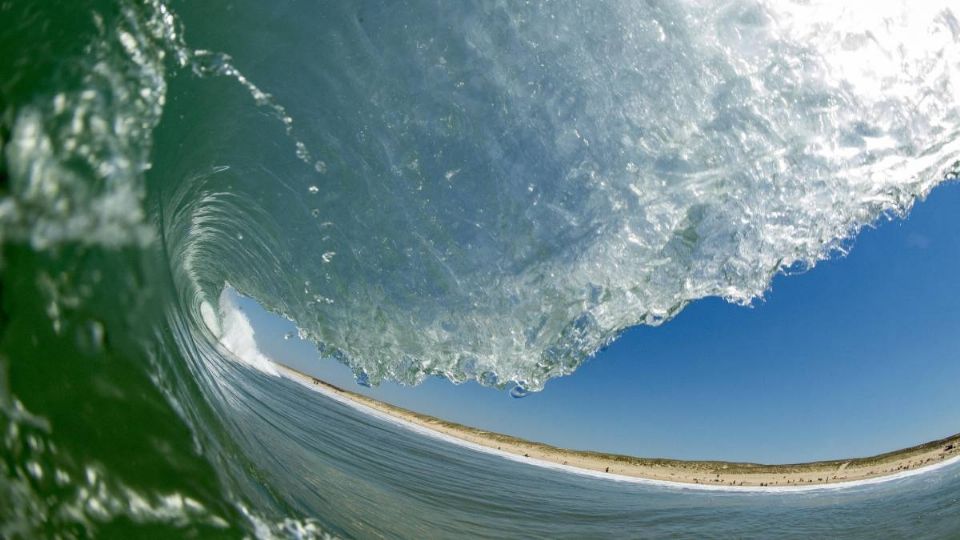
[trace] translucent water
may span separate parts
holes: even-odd
[[[0,536],[320,536],[556,536],[787,536],[802,524],[808,534],[905,534],[920,526],[933,537],[956,533],[956,468],[881,488],[791,498],[695,494],[626,486],[531,469],[420,438],[357,414],[266,373],[243,320],[223,318],[221,295],[225,282],[296,322],[302,336],[353,368],[360,382],[374,384],[386,378],[414,384],[429,374],[512,389],[517,398],[567,373],[630,325],[665,323],[690,302],[712,295],[745,304],[762,294],[776,273],[805,268],[839,251],[863,225],[905,213],[939,183],[957,175],[960,152],[960,23],[950,2],[701,2],[297,3],[100,0],[84,3],[13,1],[0,4],[0,235],[3,271],[0,361],[0,416],[5,467],[0,485]]]

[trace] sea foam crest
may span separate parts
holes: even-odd
[[[201,303],[201,314],[206,325],[215,335],[219,339],[219,343],[231,353],[237,360],[265,373],[272,375],[279,375],[272,360],[261,352],[255,339],[255,332],[249,320],[243,311],[237,304],[237,299],[229,287],[224,287],[219,300],[219,318],[208,303]]]

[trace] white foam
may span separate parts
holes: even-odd
[[[207,301],[203,301],[200,307],[201,316],[208,330],[215,336],[219,338],[222,332],[220,325],[219,319],[213,307]]]
[[[279,375],[274,362],[260,351],[255,340],[255,332],[249,320],[237,304],[229,290],[226,286],[219,297],[220,318],[218,322],[212,315],[212,309],[205,301],[201,306],[201,313],[205,322],[212,332],[219,337],[220,344],[230,352],[238,360],[265,373],[275,376]]]
[[[742,493],[796,493],[847,489],[889,482],[926,473],[955,464],[960,462],[960,455],[928,466],[874,478],[805,486],[739,486],[698,484],[643,478],[597,471],[560,464],[540,459],[522,456],[457,438],[386,413],[359,402],[336,393],[322,385],[313,384],[303,375],[277,363],[278,374],[322,394],[331,399],[374,417],[417,433],[475,451],[498,456],[509,460],[543,468],[610,481],[631,483],[684,490],[733,492]]]

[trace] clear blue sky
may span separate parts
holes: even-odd
[[[804,274],[778,277],[764,300],[749,309],[708,298],[691,305],[674,320],[658,328],[637,326],[571,376],[551,381],[543,392],[512,400],[508,392],[432,379],[413,389],[388,383],[370,390],[354,383],[350,370],[332,360],[319,358],[312,344],[282,337],[294,327],[245,298],[240,304],[252,322],[260,349],[272,358],[342,386],[414,410],[470,425],[565,447],[664,457],[785,462],[847,457],[872,454],[960,432],[960,283],[960,186],[955,183],[938,188],[904,220],[884,221],[860,234],[847,257],[826,261]]]

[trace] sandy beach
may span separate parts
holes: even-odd
[[[355,405],[413,428],[429,431],[447,438],[507,456],[512,456],[541,465],[551,465],[589,473],[593,476],[642,479],[657,483],[675,483],[694,486],[735,488],[739,487],[800,489],[831,484],[862,483],[894,476],[902,476],[960,458],[960,434],[912,447],[873,456],[804,463],[771,465],[751,463],[715,461],[692,461],[656,458],[647,458],[559,448],[514,437],[461,425],[401,408],[341,388],[277,363],[279,373],[340,401]]]

